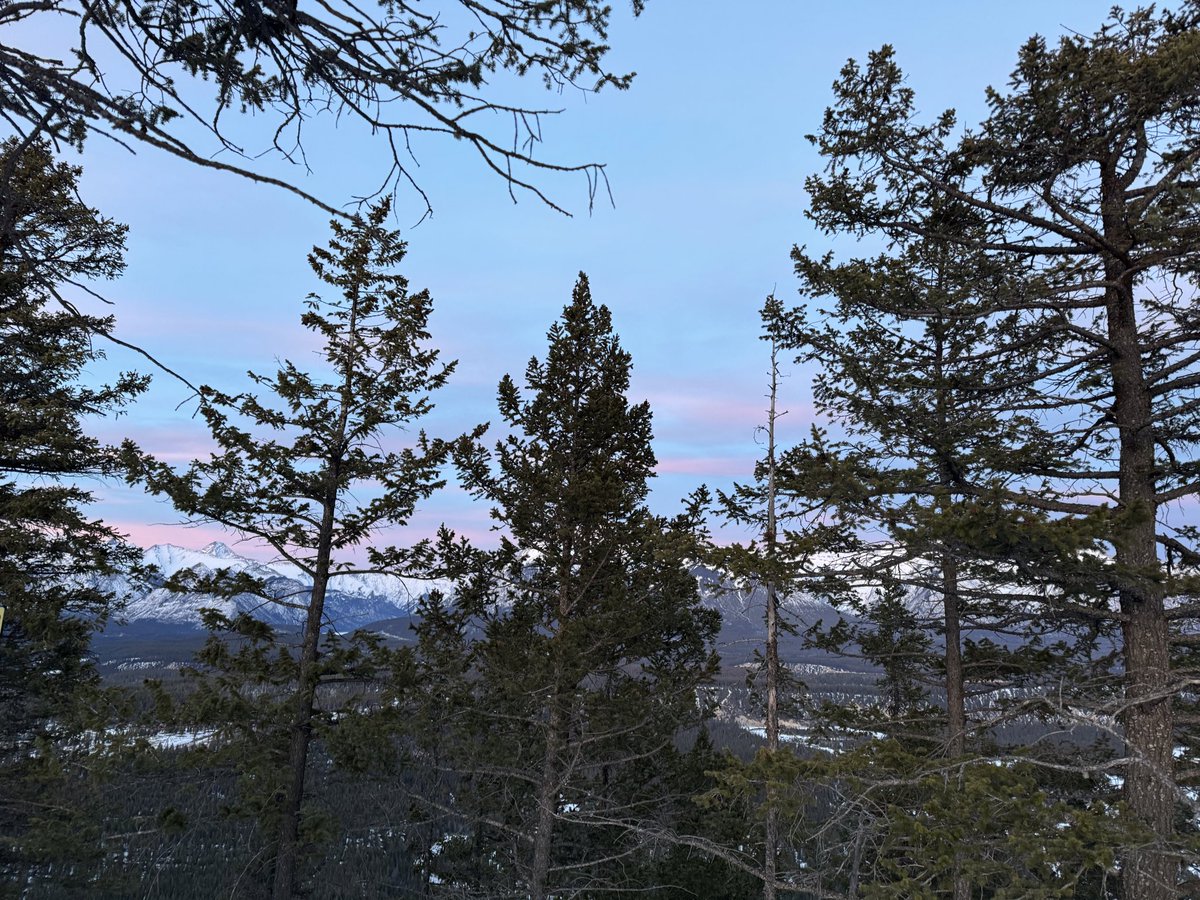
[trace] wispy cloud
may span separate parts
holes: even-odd
[[[685,439],[693,445],[752,442],[758,428],[765,424],[768,402],[762,391],[746,391],[740,383],[718,372],[685,379],[652,378],[643,380],[639,385],[654,411],[657,435],[667,439]],[[804,431],[816,418],[811,403],[782,397],[779,407],[787,413],[780,422],[780,429],[794,434]]]
[[[709,456],[688,456],[684,457],[668,456],[659,460],[655,471],[661,475],[690,475],[702,478],[749,478],[753,468],[753,461],[740,456],[713,457]]]

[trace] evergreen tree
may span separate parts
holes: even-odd
[[[1003,289],[1015,275],[981,253],[939,238],[899,238],[879,257],[841,262],[793,251],[804,295],[829,308],[793,310],[779,318],[784,343],[820,366],[812,384],[815,406],[841,437],[833,442],[822,432],[788,454],[782,491],[799,493],[843,525],[847,553],[824,562],[831,579],[846,579],[840,604],[861,623],[810,632],[810,640],[834,652],[858,652],[882,665],[887,675],[878,707],[857,716],[827,707],[818,712],[855,733],[904,740],[911,759],[924,756],[931,768],[980,750],[1003,713],[996,701],[1049,679],[1048,665],[1054,661],[1035,626],[1037,598],[1048,586],[1020,575],[1009,561],[983,558],[962,536],[986,517],[1011,517],[1003,504],[981,502],[979,494],[1003,489],[1012,479],[1007,471],[1019,449],[1054,443],[1031,414],[1044,402],[1033,376],[1053,347],[1047,343],[997,360],[991,350],[1025,325],[1014,312],[982,322],[976,314],[984,298]],[[928,194],[912,199],[943,232],[981,236],[983,222],[957,202]],[[919,610],[905,610],[901,598],[905,585],[913,598],[928,597]],[[954,895],[959,900],[970,896],[970,884],[960,878]],[[1024,609],[1012,601],[1024,593]]]
[[[1033,367],[1019,382],[1041,401],[1013,408],[1038,418],[1043,437],[1035,447],[1010,438],[1008,459],[994,462],[1008,479],[981,485],[956,476],[954,491],[994,509],[996,500],[1016,514],[980,516],[957,533],[978,555],[1007,560],[1034,581],[1054,585],[1042,608],[1046,622],[1090,621],[1099,632],[1114,632],[1121,656],[1118,684],[1074,696],[1058,710],[1066,718],[1091,705],[1086,720],[1124,738],[1122,799],[1134,834],[1121,849],[1121,890],[1126,900],[1158,900],[1176,896],[1189,841],[1175,812],[1182,787],[1173,756],[1176,745],[1194,741],[1174,706],[1187,700],[1185,673],[1172,663],[1172,642],[1187,641],[1193,618],[1193,579],[1158,553],[1159,546],[1171,547],[1188,567],[1197,560],[1190,532],[1172,516],[1173,503],[1196,494],[1196,295],[1197,249],[1196,186],[1200,154],[1200,5],[1185,1],[1177,11],[1118,11],[1094,36],[1069,35],[1052,47],[1036,36],[1023,47],[1007,93],[989,90],[990,114],[978,129],[959,136],[952,111],[922,125],[889,47],[871,55],[866,66],[846,65],[816,143],[829,162],[825,174],[808,179],[815,221],[824,229],[856,235],[876,234],[903,246],[917,237],[953,248],[1006,275],[975,290],[975,304],[955,303],[947,321],[991,329],[988,345],[973,361],[1001,373],[1020,361]],[[935,214],[947,202],[966,211],[979,225],[966,229]]]
[[[85,819],[85,800],[90,791],[84,731],[103,728],[103,703],[88,648],[92,632],[102,627],[120,599],[103,589],[104,578],[129,565],[133,555],[114,528],[89,517],[86,508],[92,494],[80,482],[118,472],[118,455],[86,432],[87,419],[117,412],[145,387],[145,379],[127,373],[109,386],[85,386],[86,369],[102,355],[92,344],[93,336],[108,333],[113,320],[79,313],[59,292],[65,284],[116,277],[122,270],[125,229],[83,203],[76,192],[80,169],[55,161],[46,143],[9,140],[0,146],[0,168],[14,172],[0,193],[0,626],[0,863],[5,879],[33,886],[51,871],[41,866],[55,860],[69,862],[49,878],[71,883],[98,850],[96,822]]]
[[[855,638],[865,657],[875,663],[883,671],[878,683],[882,716],[877,725],[887,737],[905,737],[923,728],[925,722],[920,714],[928,702],[929,664],[931,637],[926,629],[921,628],[916,616],[906,603],[908,590],[894,579],[887,579],[866,616],[871,625]]]
[[[402,430],[432,409],[427,393],[445,383],[453,365],[441,366],[426,329],[432,303],[427,292],[410,293],[406,280],[394,271],[406,249],[396,233],[383,227],[390,207],[385,201],[346,225],[334,220],[329,248],[316,248],[308,259],[317,277],[339,294],[330,300],[312,294],[300,322],[322,340],[326,372],[310,375],[288,361],[272,376],[250,376],[278,399],[274,405],[251,393],[232,395],[205,386],[200,410],[220,451],[180,472],[127,444],[125,452],[132,475],[193,520],[214,522],[267,545],[312,581],[307,597],[263,595],[263,601],[294,611],[302,622],[298,643],[246,613],[230,618],[209,612],[209,626],[239,639],[231,642],[214,636],[199,661],[215,675],[198,695],[197,704],[217,718],[224,755],[236,754],[246,796],[242,804],[266,821],[273,852],[273,896],[290,900],[300,883],[302,851],[321,823],[304,805],[311,743],[334,720],[322,684],[370,676],[381,668],[404,668],[379,642],[361,635],[348,644],[331,631],[324,607],[327,590],[339,575],[374,571],[421,572],[430,555],[428,541],[407,549],[365,549],[363,545],[379,527],[405,525],[418,503],[442,484],[438,471],[448,447],[419,433],[408,448],[387,449]],[[190,585],[191,589],[226,595],[264,591],[263,584],[219,574]]]
[[[710,803],[710,796],[718,787],[717,774],[733,765],[727,751],[718,752],[706,727],[702,725],[691,748],[685,752],[670,751],[669,793],[676,798],[666,815],[674,833],[663,851],[651,857],[644,873],[637,876],[637,884],[663,885],[659,892],[664,897],[704,897],[713,900],[742,900],[757,893],[763,882],[751,866],[752,859],[734,850],[754,843],[754,809],[749,805]]]
[[[925,219],[961,241],[917,237],[897,240],[879,257],[838,263],[830,256],[814,260],[798,247],[793,253],[804,296],[829,308],[791,310],[781,327],[786,345],[799,351],[801,360],[820,363],[813,382],[814,405],[841,435],[835,442],[822,433],[787,457],[794,483],[784,488],[816,494],[857,534],[878,536],[876,540],[857,538],[857,577],[878,582],[904,581],[939,598],[938,620],[927,624],[940,632],[945,706],[944,743],[948,756],[964,755],[971,730],[964,703],[969,684],[963,630],[998,631],[1020,619],[1009,603],[1014,589],[1035,593],[1045,586],[1021,581],[1006,559],[993,564],[955,534],[989,515],[1009,515],[1000,504],[980,510],[982,496],[1011,484],[1014,457],[1055,441],[1034,415],[1045,403],[1036,383],[1037,368],[1058,348],[1047,340],[1021,353],[996,358],[994,349],[1031,323],[1014,312],[988,319],[979,316],[989,297],[1009,288],[1016,274],[960,242],[984,236],[983,222],[960,204],[930,193],[923,197]],[[972,668],[974,682],[1000,684],[997,668]]]
[[[695,548],[693,517],[668,522],[648,512],[645,503],[653,467],[650,408],[627,400],[631,361],[613,332],[609,310],[593,303],[586,277],[581,275],[562,317],[550,330],[547,356],[526,366],[526,394],[506,375],[499,387],[499,410],[510,431],[490,452],[477,444],[459,460],[465,482],[476,495],[492,504],[502,545],[488,560],[490,588],[459,591],[459,633],[470,655],[470,706],[447,714],[461,751],[457,767],[466,783],[458,794],[464,816],[474,819],[467,842],[475,859],[489,862],[506,883],[490,892],[521,892],[539,900],[566,892],[628,885],[624,866],[636,864],[648,837],[664,830],[670,749],[680,729],[702,718],[697,692],[714,672],[715,613],[703,610],[685,559]],[[446,870],[441,879],[452,884],[457,876]]]

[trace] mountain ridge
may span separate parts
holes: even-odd
[[[200,609],[211,608],[230,616],[247,611],[275,626],[292,626],[302,623],[305,611],[282,601],[295,596],[300,606],[305,595],[311,591],[312,579],[299,566],[284,560],[266,562],[239,555],[223,542],[215,541],[198,550],[171,544],[157,544],[142,550],[142,560],[150,573],[143,584],[122,573],[102,579],[99,586],[117,596],[123,603],[118,619],[121,623],[148,622],[202,627]],[[434,589],[446,589],[444,582],[409,579],[377,573],[332,573],[326,597],[326,618],[335,630],[348,631],[382,619],[411,616],[418,600]],[[225,598],[197,592],[180,592],[167,588],[167,581],[187,570],[202,578],[223,571],[259,579],[269,597],[246,593]]]

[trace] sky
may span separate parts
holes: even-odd
[[[525,195],[514,204],[504,183],[457,143],[431,138],[415,145],[415,176],[432,201],[433,215],[417,224],[425,207],[417,195],[400,191],[396,222],[409,244],[402,270],[413,287],[433,294],[433,342],[459,366],[425,427],[446,437],[496,419],[495,387],[505,372],[519,376],[531,356],[545,354],[545,333],[567,302],[579,271],[588,273],[595,301],[606,304],[634,365],[631,399],[651,401],[659,466],[650,504],[665,514],[701,482],[718,488],[749,479],[762,448],[755,428],[764,421],[768,364],[756,313],[769,292],[798,303],[789,254],[795,244],[854,253],[853,243],[831,243],[805,219],[804,179],[822,164],[803,136],[816,130],[844,62],[891,43],[926,116],[953,106],[968,125],[984,117],[984,88],[1004,86],[1020,45],[1036,32],[1052,39],[1067,31],[1093,32],[1107,16],[1108,1],[1049,0],[804,3],[797,0],[652,0],[637,20],[616,0],[609,63],[613,70],[638,72],[629,92],[541,94],[525,84],[517,92],[564,111],[544,121],[540,156],[559,162],[604,162],[615,202],[602,195],[590,212],[583,176],[544,177],[538,183],[573,215],[567,218]],[[105,288],[120,338],[144,347],[195,383],[236,391],[246,386],[245,371],[271,372],[280,357],[304,364],[315,346],[298,322],[303,297],[316,287],[304,257],[328,236],[328,214],[281,190],[198,168],[145,148],[134,155],[94,139],[84,150],[82,193],[87,202],[130,227],[126,273]],[[305,140],[309,170],[266,157],[255,164],[340,207],[375,189],[385,168],[385,149],[365,130],[328,118],[311,122]],[[97,423],[95,431],[111,440],[131,436],[146,449],[180,464],[208,449],[206,434],[184,387],[159,373],[149,394],[124,417]],[[197,548],[212,540],[237,541],[214,526],[184,527],[170,506],[121,484],[95,484],[95,513],[143,545],[166,541]],[[425,504],[405,534],[385,536],[388,541],[422,537],[442,522],[476,539],[488,540],[488,511],[452,485]],[[814,422],[806,371],[788,367],[781,394],[783,444],[800,439]],[[114,348],[106,366],[145,369],[144,361]],[[263,134],[252,121],[238,124],[250,149]],[[54,35],[40,35],[43,46],[53,50]]]

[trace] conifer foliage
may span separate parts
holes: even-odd
[[[91,634],[103,625],[118,599],[102,588],[104,577],[129,564],[132,552],[110,526],[87,515],[91,492],[79,481],[117,471],[117,453],[84,431],[87,418],[116,413],[145,387],[145,379],[128,373],[107,386],[87,386],[83,376],[101,354],[92,343],[111,329],[112,319],[85,315],[61,297],[60,288],[79,281],[114,278],[122,271],[125,229],[84,204],[76,192],[80,169],[55,160],[47,143],[10,140],[0,146],[0,169],[13,173],[0,193],[0,605],[4,610],[0,642],[0,800],[0,864],[62,858],[73,864],[96,851],[78,817],[87,781],[80,759],[79,730],[97,725],[96,675],[87,655]]]
[[[1193,746],[1189,665],[1181,658],[1193,642],[1195,533],[1172,505],[1197,493],[1197,270],[1197,180],[1200,175],[1200,5],[1187,1],[1174,10],[1117,11],[1095,35],[1066,35],[1055,47],[1036,36],[1022,47],[1007,90],[988,90],[989,116],[979,127],[961,134],[951,111],[924,125],[890,47],[845,67],[815,143],[828,162],[825,173],[808,179],[815,223],[832,234],[875,235],[902,249],[921,241],[976,270],[953,278],[973,293],[922,313],[930,335],[977,332],[955,366],[965,377],[949,387],[976,395],[958,410],[988,409],[1001,425],[992,451],[974,437],[991,430],[986,420],[954,443],[971,455],[986,450],[983,482],[966,467],[940,474],[948,492],[990,511],[951,529],[961,552],[999,561],[1046,590],[1011,602],[1022,618],[1035,608],[1041,624],[1114,636],[1121,664],[1094,679],[1070,679],[1073,695],[1064,702],[1044,700],[1069,726],[1084,721],[1122,744],[1109,768],[1121,778],[1128,835],[1120,849],[1121,893],[1128,900],[1165,900],[1178,894],[1192,838],[1178,807],[1191,774],[1175,763],[1176,748]],[[819,266],[800,255],[802,275],[870,307],[865,282],[883,269]],[[1023,416],[1033,417],[1042,434],[1004,430]],[[855,399],[842,385],[844,402],[884,409],[880,398]],[[931,422],[932,400],[914,423],[923,429]],[[895,349],[903,348],[904,335],[893,330]],[[933,372],[925,367],[911,385]]]
[[[264,819],[274,849],[273,894],[280,900],[290,900],[300,880],[301,847],[312,835],[301,826],[318,823],[303,808],[311,741],[331,717],[322,704],[321,683],[335,676],[344,682],[388,662],[376,641],[352,648],[338,642],[324,611],[325,592],[340,573],[420,570],[430,549],[424,542],[409,549],[363,549],[362,544],[381,527],[405,525],[418,503],[440,485],[439,469],[448,447],[418,432],[401,448],[401,431],[431,410],[428,392],[444,384],[453,366],[440,364],[426,327],[432,304],[428,292],[410,292],[406,280],[394,271],[406,249],[398,235],[383,226],[390,208],[385,201],[346,225],[335,220],[329,248],[315,248],[309,259],[316,276],[337,293],[331,298],[310,295],[301,323],[321,339],[325,371],[311,375],[286,360],[273,376],[250,376],[275,398],[274,404],[250,392],[232,395],[210,388],[201,388],[201,411],[219,451],[180,472],[127,444],[125,452],[131,475],[195,520],[214,522],[265,544],[304,573],[313,586],[308,596],[263,596],[263,601],[292,609],[302,625],[297,646],[290,646],[289,636],[245,614],[232,618],[210,613],[209,626],[241,638],[233,645],[214,638],[201,660],[221,675],[199,695],[219,708],[217,724],[230,733],[225,750],[250,754],[237,764],[253,794],[245,803]],[[265,590],[251,580],[218,576],[190,586],[225,595]]]
[[[502,546],[487,559],[487,579],[460,593],[457,634],[479,637],[462,642],[470,657],[469,707],[447,712],[458,746],[463,789],[455,792],[468,823],[462,839],[474,860],[494,866],[490,896],[517,893],[540,899],[607,885],[626,885],[647,836],[663,829],[664,795],[673,742],[680,728],[700,719],[697,690],[714,671],[711,643],[718,624],[714,613],[700,609],[697,587],[684,562],[694,543],[691,518],[667,521],[650,513],[644,503],[654,468],[649,405],[628,401],[631,360],[613,332],[609,310],[593,302],[586,277],[581,275],[562,317],[550,330],[547,357],[527,364],[524,391],[507,375],[499,385],[499,408],[509,433],[490,451],[478,444],[459,458],[464,480],[474,493],[491,504]]]
[[[1052,344],[996,359],[990,355],[996,344],[1030,324],[1014,312],[983,323],[975,313],[1018,275],[963,242],[983,235],[981,218],[954,200],[929,192],[912,202],[932,224],[959,237],[953,242],[937,237],[898,239],[879,257],[836,262],[830,257],[815,259],[798,247],[793,255],[807,305],[781,317],[784,340],[804,361],[821,365],[813,380],[814,402],[839,438],[820,430],[789,454],[785,491],[806,494],[845,530],[843,553],[823,561],[830,578],[847,582],[840,605],[860,622],[810,631],[810,640],[828,649],[861,654],[884,670],[880,706],[857,717],[844,709],[817,709],[817,716],[860,736],[903,734],[912,760],[923,756],[934,770],[981,748],[988,728],[1003,717],[995,701],[1046,677],[1051,660],[1035,622],[1036,596],[1046,585],[1019,577],[1009,561],[986,561],[960,534],[988,516],[999,520],[1010,514],[1002,502],[982,503],[979,495],[1001,490],[1013,480],[1008,470],[1021,449],[1054,443],[1038,422],[1037,365],[1055,348]],[[905,591],[930,597],[918,610],[906,607]],[[971,886],[960,876],[954,897],[969,897]],[[1027,595],[1026,608],[1013,609],[1013,594]]]

